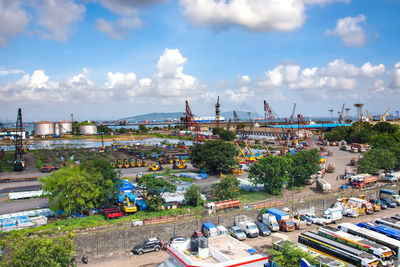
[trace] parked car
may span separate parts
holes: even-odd
[[[306,222],[308,226],[312,225],[313,221],[311,219],[304,215],[300,215],[299,218],[301,221],[306,221]]]
[[[391,200],[387,198],[381,198],[380,200],[389,207],[391,208],[395,208],[397,205],[396,203]]]
[[[382,209],[383,209],[381,204],[379,200],[374,199],[370,199],[369,201],[374,207],[374,211],[378,211]]]
[[[258,221],[253,222],[255,223],[259,231],[259,235],[263,236],[266,237],[264,236],[268,236],[272,233],[271,232],[266,225]]]
[[[189,238],[178,236],[176,237],[171,238],[169,244],[173,244],[186,242],[188,239]]]
[[[382,209],[386,209],[389,207],[379,199],[375,200],[378,201],[376,202],[380,204]]]
[[[236,226],[231,226],[233,227],[230,227],[228,231],[229,231],[230,235],[234,237],[239,240],[243,240],[246,239],[246,235],[240,228]]]
[[[137,254],[141,255],[146,252],[156,251],[156,252],[160,250],[162,247],[162,241],[157,237],[153,237],[155,238],[151,238],[145,241],[141,244],[134,247],[131,252]]]
[[[307,213],[305,214],[304,215],[304,216],[310,219],[315,224],[321,225],[324,226],[329,222],[323,218],[320,218],[313,214],[309,214]]]

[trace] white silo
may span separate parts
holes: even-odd
[[[53,135],[54,133],[54,123],[49,121],[42,121],[38,122],[35,122],[34,125],[34,135],[36,136],[40,136]]]
[[[97,133],[97,129],[96,125],[92,124],[83,124],[79,126],[79,131],[81,134],[88,135],[96,134]]]
[[[58,136],[60,135],[60,127],[59,123],[55,122],[57,123],[54,123],[54,134]]]
[[[73,133],[72,132],[72,122],[70,121],[61,121],[59,122],[60,128],[60,135],[69,134]]]

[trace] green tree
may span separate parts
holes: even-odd
[[[319,151],[316,149],[311,149],[313,150],[295,152],[295,154],[289,154],[288,156],[292,158],[293,162],[292,170],[291,175],[293,178],[293,183],[291,178],[288,182],[290,187],[295,186],[299,186],[304,184],[304,180],[314,173],[315,173],[320,169],[318,164],[319,160]]]
[[[235,133],[229,130],[221,129],[220,133],[219,131],[219,136],[221,140],[228,141],[232,141],[234,140],[236,136]]]
[[[70,262],[71,258],[74,254],[75,246],[73,242],[72,234],[65,235],[57,237],[30,237],[26,236],[20,232],[14,231],[14,232],[2,237],[0,240],[0,247],[4,252],[0,259],[1,266],[68,266]]]
[[[358,163],[358,172],[361,173],[375,173],[379,171],[381,169],[394,169],[397,163],[395,154],[391,151],[386,149],[371,149],[371,150],[365,153]]]
[[[240,193],[240,189],[239,188],[240,182],[236,176],[230,175],[225,176],[220,182],[216,182],[212,184],[212,192],[218,199],[222,200],[233,199],[239,197]]]
[[[97,127],[97,131],[98,133],[102,132],[106,135],[108,135],[112,133],[113,131],[112,129],[105,125],[98,125]]]
[[[283,186],[285,182],[290,180],[291,178],[293,163],[293,159],[290,157],[280,157],[268,156],[259,160],[250,168],[249,177],[252,182],[256,184],[263,184],[266,192],[270,194],[277,195],[281,193]]]
[[[239,122],[236,127],[236,130],[240,130],[245,128],[246,127],[246,123],[244,122]]]
[[[160,196],[164,192],[176,192],[176,186],[170,183],[162,178],[154,177],[148,174],[147,175],[143,175],[140,179],[138,183],[139,187],[145,192],[147,200],[146,202],[149,207],[150,211],[159,211],[164,203],[164,199]]]
[[[139,131],[142,132],[147,132],[148,131],[147,127],[143,124],[140,124],[139,127]]]
[[[291,243],[287,241],[283,242],[279,250],[273,249],[270,250],[270,252],[274,261],[281,266],[299,266],[299,264],[302,258],[303,258],[313,265],[318,264],[318,261],[310,254],[298,247],[296,247]]]
[[[68,215],[70,207],[72,212],[78,212],[83,213],[95,207],[99,207],[107,201],[112,202],[117,198],[118,190],[118,186],[120,183],[120,172],[113,169],[110,163],[106,160],[102,158],[95,158],[94,161],[82,163],[80,167],[63,168],[49,176],[41,178],[44,190],[50,193],[48,196],[53,210],[64,209]]]
[[[207,141],[203,144],[197,144],[192,147],[191,154],[191,161],[194,166],[198,168],[200,167],[205,168],[210,172],[213,173],[225,172],[229,170],[230,167],[237,163],[234,159],[236,150],[233,144],[219,140],[217,141]]]
[[[204,201],[201,197],[200,188],[200,187],[196,185],[192,185],[189,189],[187,189],[184,196],[186,204],[195,207],[203,205]]]
[[[380,122],[376,124],[372,127],[372,130],[376,131],[379,133],[386,133],[393,134],[399,130],[399,126],[398,125],[394,125],[388,122]]]

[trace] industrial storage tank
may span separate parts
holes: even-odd
[[[69,134],[73,133],[72,132],[72,122],[70,121],[59,121],[60,135]]]
[[[83,124],[79,126],[79,131],[80,133],[85,135],[89,135],[97,133],[97,129],[96,125],[92,124]]]
[[[39,122],[35,122],[34,125],[34,134],[35,136],[39,136],[54,135],[54,123],[49,121],[41,121]]]
[[[54,123],[54,134],[57,136],[61,135],[60,134],[60,127],[59,123]]]

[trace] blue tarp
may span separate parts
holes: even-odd
[[[122,183],[123,184],[118,186],[120,191],[131,191],[135,189],[135,187],[130,183],[124,180],[121,181]]]
[[[137,199],[139,200],[136,200],[136,204],[140,211],[148,209],[148,207],[145,201],[146,200],[141,199]]]

